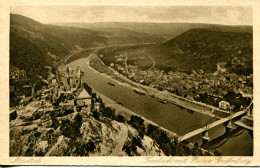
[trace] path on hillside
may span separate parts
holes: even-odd
[[[62,141],[64,137],[62,134],[61,137],[60,135],[55,145],[47,152],[45,156],[50,156],[55,149],[57,149],[58,145],[61,144]]]
[[[124,154],[120,154],[123,152],[122,149],[126,140],[127,140],[128,136],[128,127],[125,125],[124,125],[119,132],[118,138],[118,142],[110,155],[111,156],[120,156]]]

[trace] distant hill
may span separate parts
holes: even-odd
[[[169,40],[191,29],[200,28],[209,28],[219,30],[217,29],[222,29],[232,31],[237,31],[237,26],[232,26],[216,25],[212,24],[192,23],[156,23],[134,22],[97,22],[93,23],[75,22],[66,23],[68,22],[64,23],[55,23],[53,24],[64,26],[68,26],[86,28],[93,30],[106,29],[126,29],[134,31],[143,33],[147,33],[151,35],[156,35],[162,37],[167,40],[168,39]],[[240,26],[238,31],[251,31],[253,27],[247,26]]]
[[[145,32],[139,32],[126,29],[122,28],[98,28],[94,30],[94,31],[98,32],[104,36],[108,38],[108,43],[111,44],[115,45],[128,44],[132,44],[149,43],[153,43],[162,42],[166,41],[165,38],[158,35],[152,35]]]
[[[232,61],[233,58],[238,62],[243,62],[246,67],[252,67],[252,27],[248,26],[229,26],[202,24],[184,23],[120,23],[116,22],[108,23],[59,23],[62,25],[72,26],[71,27],[43,24],[27,17],[15,14],[11,14],[10,19],[10,64],[27,71],[27,74],[37,74],[45,71],[44,65],[51,65],[73,51],[82,48],[90,48],[103,46],[148,43],[158,43],[154,45],[142,47],[131,47],[127,50],[136,52],[132,56],[138,54],[146,56],[150,55],[155,59],[157,68],[168,68],[177,69],[185,71],[190,71],[193,69],[203,69],[209,71],[215,70],[217,61]],[[144,64],[148,68],[152,62],[149,58],[145,61],[140,61],[137,63]],[[175,37],[167,41],[169,37]]]
[[[222,28],[224,29],[216,28],[208,28],[192,29],[166,42],[161,46],[170,46],[173,44],[189,44],[200,43],[212,45],[230,46],[232,45],[235,47],[252,46],[252,30],[248,29],[248,31],[245,31],[242,27],[242,30],[239,26],[237,29],[230,29]]]
[[[27,17],[15,14],[11,14],[10,19],[10,64],[11,64],[19,68],[24,69],[30,73],[28,74],[36,74],[41,73],[44,68],[44,65],[51,65],[59,60],[72,51],[81,48],[87,48],[114,45],[144,43],[152,43],[160,41],[164,39],[157,36],[151,35],[144,33],[139,33],[129,30],[119,29],[111,31],[107,30],[104,31],[100,30],[94,31],[84,28],[80,28],[59,26],[46,24],[43,24]]]
[[[236,26],[238,27],[217,26],[219,27],[192,29],[187,31],[164,43],[147,47],[148,46],[123,49],[104,50],[102,54],[109,57],[104,57],[104,61],[109,61],[113,55],[120,53],[128,53],[130,63],[139,65],[142,68],[149,68],[153,63],[151,60],[151,56],[155,62],[155,67],[168,71],[171,70],[175,71],[176,70],[189,73],[193,70],[197,70],[201,69],[207,72],[212,72],[216,71],[218,62],[227,62],[226,68],[235,73],[247,74],[252,73],[253,59],[253,37],[252,28]],[[142,60],[139,59],[143,56]]]
[[[165,43],[150,49],[149,52],[152,56],[154,56],[158,63],[157,66],[162,67],[168,66],[179,69],[184,71],[188,71],[201,69],[205,71],[211,72],[216,71],[216,64],[219,62],[230,62],[236,57],[244,61],[245,65],[244,68],[248,68],[252,69],[253,64],[252,60],[253,56],[253,36],[252,31],[245,31],[238,28],[234,31],[222,29],[213,29],[209,28],[205,29],[192,29],[180,35]],[[161,63],[160,59],[165,60],[171,60],[166,64]]]

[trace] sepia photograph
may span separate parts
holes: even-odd
[[[2,70],[7,75],[1,79],[1,92],[9,96],[1,98],[0,104],[8,117],[0,119],[3,124],[2,131],[8,132],[1,141],[6,156],[1,155],[1,162],[16,164],[38,164],[61,165],[71,163],[69,159],[81,161],[75,164],[98,165],[210,165],[251,165],[256,163],[254,158],[258,156],[257,151],[258,144],[257,139],[257,117],[254,113],[258,107],[255,99],[260,92],[255,90],[257,86],[256,72],[256,40],[256,19],[254,5],[232,4],[214,5],[209,3],[205,5],[194,4],[182,5],[171,3],[164,5],[149,3],[142,3],[131,5],[127,3],[110,4],[64,3],[64,5],[55,3],[32,3],[28,5],[21,3],[10,3],[6,17],[8,38],[6,60]],[[2,84],[6,79],[6,90]],[[4,110],[4,105],[8,105],[8,109]],[[45,158],[54,160],[47,162]]]
[[[10,103],[10,156],[173,156],[253,156],[253,18],[251,7],[175,6],[159,7],[137,6],[133,7],[125,6],[42,6],[32,7],[15,6],[10,8],[10,63],[9,67]]]

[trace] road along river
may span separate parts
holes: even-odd
[[[79,59],[66,65],[68,66],[75,67],[80,66],[82,70],[85,74],[82,79],[83,82],[85,82],[95,90],[100,93],[117,102],[119,102],[125,107],[139,115],[181,136],[187,133],[196,129],[204,126],[216,120],[208,115],[196,112],[191,113],[189,110],[169,103],[165,104],[160,102],[155,98],[148,95],[142,95],[137,93],[133,91],[132,87],[125,85],[121,85],[113,79],[92,69],[88,64],[88,57]],[[235,156],[252,155],[253,149],[253,140],[247,130],[242,129],[234,136],[220,139],[216,143],[212,144],[211,149],[217,149],[224,155]],[[210,137],[218,137],[225,132],[225,127],[221,125],[209,130]],[[201,142],[200,136],[190,138],[189,142]],[[239,143],[240,148],[236,147]],[[114,85],[108,84],[113,83]]]

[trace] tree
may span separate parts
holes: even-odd
[[[119,114],[118,116],[117,114],[116,121],[124,123],[125,122],[125,118],[121,115]]]
[[[127,122],[131,125],[132,125],[133,128],[137,129],[138,132],[140,137],[142,138],[144,137],[145,129],[144,121],[141,117],[133,115],[130,117],[130,121]]]
[[[99,121],[100,120],[99,116],[100,117],[99,113],[97,111],[93,111],[93,117],[97,120]]]
[[[115,109],[113,109],[109,107],[105,107],[105,108],[106,109],[102,110],[102,114],[106,117],[113,119],[115,119]]]
[[[159,133],[159,127],[157,126],[155,126],[151,124],[149,124],[147,128],[146,135],[150,136],[151,138],[156,140],[155,137],[156,134],[158,137]]]
[[[68,120],[63,120],[61,126],[61,131],[62,131],[64,136],[69,137],[74,139],[78,136],[80,136],[80,130],[82,123],[82,119],[81,115],[77,114],[74,119],[75,120],[71,122],[71,121],[67,119]]]
[[[93,152],[94,152],[94,151],[96,148],[95,143],[91,140],[87,143],[86,148],[88,152]]]
[[[169,143],[170,141],[170,140],[166,132],[162,130],[160,134],[159,141],[159,142],[164,143]]]

